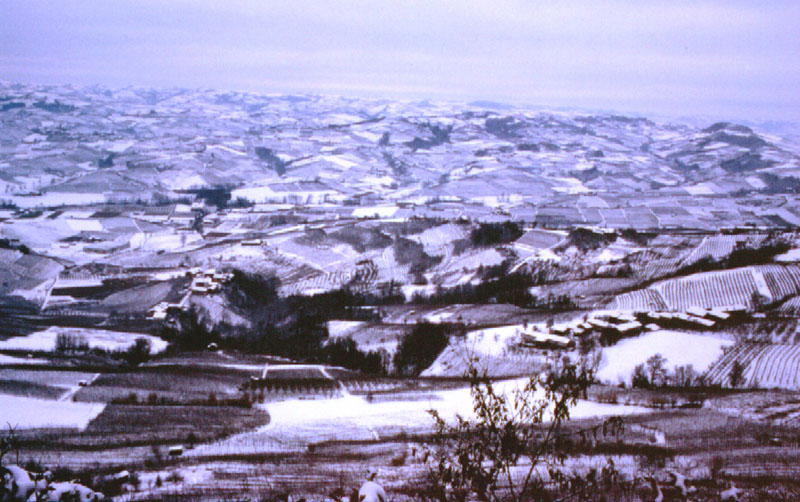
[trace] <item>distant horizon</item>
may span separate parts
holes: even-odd
[[[311,0],[276,0],[266,3],[237,0],[157,0],[82,1],[7,0],[4,4],[4,28],[0,33],[0,79],[46,84],[234,89],[262,93],[303,93],[410,99],[444,99],[462,102],[489,100],[520,105],[614,110],[645,115],[713,117],[733,121],[800,122],[800,38],[795,34],[800,20],[800,3],[784,0],[758,4],[737,0],[655,3],[621,0],[592,1],[508,0],[485,2],[474,0],[410,1],[402,3],[346,0],[333,4]]]
[[[800,116],[793,118],[745,117],[737,114],[681,111],[675,110],[656,111],[637,108],[623,108],[586,104],[531,102],[520,99],[486,96],[451,96],[432,94],[409,94],[403,93],[393,94],[367,90],[341,89],[337,92],[311,89],[304,89],[244,87],[224,87],[209,85],[181,85],[173,84],[155,85],[139,83],[117,84],[89,81],[80,83],[56,80],[9,80],[0,76],[0,83],[11,85],[89,88],[95,87],[112,90],[134,89],[200,91],[207,91],[225,93],[230,92],[269,96],[312,96],[394,101],[403,102],[436,102],[467,105],[483,102],[522,110],[580,112],[598,114],[618,114],[658,120],[669,120],[694,124],[702,123],[733,122],[745,125],[766,125],[770,124],[794,126],[800,127]]]
[[[563,105],[558,106],[539,103],[518,103],[496,99],[450,99],[443,97],[421,97],[374,95],[370,93],[330,93],[307,91],[277,91],[222,88],[203,86],[158,86],[130,84],[126,85],[109,85],[98,83],[74,84],[76,83],[13,81],[0,78],[0,85],[12,86],[19,85],[30,87],[40,86],[44,87],[86,89],[97,88],[114,91],[133,89],[165,91],[175,90],[191,92],[239,93],[266,96],[311,96],[327,98],[337,98],[416,103],[428,102],[481,107],[491,110],[490,104],[497,107],[491,111],[501,114],[506,111],[547,113],[551,112],[580,113],[594,115],[618,115],[648,119],[658,122],[671,122],[699,127],[721,122],[727,122],[756,127],[767,128],[764,132],[785,132],[787,136],[800,138],[800,120],[757,120],[717,116],[659,113],[649,113],[636,110],[626,110]]]

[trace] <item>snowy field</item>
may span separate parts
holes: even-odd
[[[506,351],[510,346],[519,342],[520,338],[519,334],[523,329],[523,325],[511,325],[470,332],[467,334],[463,343],[474,352],[479,354],[496,355],[500,355]]]
[[[506,353],[509,347],[516,344],[520,341],[520,332],[524,326],[520,325],[511,325],[474,331],[468,333],[463,337],[454,342],[448,349],[454,350],[465,358],[483,355],[494,356],[500,356]],[[424,376],[447,375],[448,366],[443,366],[443,362],[447,360],[447,349],[432,365],[423,372]]]
[[[4,365],[8,365],[25,364],[25,365],[34,364],[40,365],[41,364],[46,364],[49,362],[45,359],[31,358],[22,358],[10,356],[4,354],[0,354],[0,366]]]
[[[433,294],[436,290],[436,285],[431,284],[423,285],[417,285],[411,284],[409,285],[402,285],[401,289],[406,300],[407,301],[411,301],[411,300],[415,294],[420,294],[424,296],[429,296]]]
[[[203,240],[200,235],[191,233],[177,233],[170,231],[157,234],[151,234],[137,233],[130,241],[130,247],[142,251],[166,251],[185,250],[202,244]]]
[[[102,193],[76,193],[51,192],[38,196],[8,196],[6,197],[18,207],[23,208],[50,207],[80,205],[100,204],[106,202],[106,196]]]
[[[468,417],[473,415],[473,402],[469,388],[451,389],[391,400],[369,402],[360,396],[346,395],[338,399],[302,400],[290,400],[262,405],[270,415],[270,423],[256,431],[241,434],[219,442],[199,447],[187,453],[193,455],[303,451],[310,444],[324,441],[377,439],[402,432],[430,432],[433,422],[427,410],[436,409],[445,420],[453,420],[456,414]],[[645,408],[580,401],[570,412],[573,419],[605,416],[638,414],[649,411]],[[495,383],[495,389],[501,392],[509,393],[523,385],[526,380],[512,380]]]
[[[794,248],[784,253],[776,256],[775,259],[776,261],[785,263],[794,262],[800,261],[800,248]]]
[[[666,330],[662,330],[640,336],[640,337],[623,340],[611,347],[604,348],[597,378],[601,381],[616,385],[619,381],[629,382],[636,366],[643,363],[650,357],[660,353],[666,360],[666,367],[671,371],[675,366],[692,365],[697,372],[703,372],[722,355],[724,347],[733,345],[734,341],[711,336]]]
[[[333,321],[328,321],[327,326],[329,337],[333,338],[346,337],[350,335],[366,324],[365,322],[361,321],[337,320],[331,320]]]
[[[534,369],[535,365],[520,353],[509,353],[509,348],[519,344],[522,325],[510,325],[473,331],[454,341],[445,349],[429,367],[422,372],[422,376],[460,376],[467,373],[470,361],[478,360],[478,367],[490,369],[490,375],[505,375],[499,366],[504,365],[518,366],[520,369],[512,374],[524,374],[528,372],[527,368]]]
[[[3,424],[8,423],[21,429],[26,429],[46,427],[66,427],[84,429],[88,424],[92,420],[103,411],[105,404],[90,403],[77,403],[69,401],[59,401],[4,395],[0,395],[0,420]]]
[[[36,332],[26,336],[11,338],[0,342],[0,349],[13,350],[50,351],[54,349],[57,336],[62,333],[74,336],[86,341],[90,348],[100,348],[111,351],[125,349],[135,343],[136,338],[145,338],[150,341],[151,350],[152,354],[160,353],[167,348],[167,342],[154,336],[138,333],[120,332],[95,329],[59,327],[54,326],[42,331]]]

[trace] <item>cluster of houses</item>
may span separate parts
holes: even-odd
[[[179,228],[190,229],[196,217],[198,212],[203,210],[204,206],[203,202],[199,200],[190,204],[177,203],[173,204],[147,206],[130,214],[140,220],[146,221],[155,224],[161,224],[170,223],[177,224]]]
[[[219,291],[221,285],[231,280],[233,276],[233,273],[219,272],[215,269],[209,269],[203,270],[198,267],[189,269],[188,273],[193,278],[190,290],[192,294],[204,294],[213,293]]]
[[[183,311],[185,307],[181,304],[179,304],[164,302],[159,303],[148,310],[148,318],[155,320],[166,320],[171,315],[176,315]]]
[[[169,316],[178,314],[186,309],[188,298],[191,294],[199,294],[203,295],[220,291],[221,285],[233,279],[233,274],[226,272],[219,272],[213,268],[203,270],[199,267],[195,267],[188,270],[186,274],[192,277],[192,282],[188,293],[180,303],[175,303],[161,302],[148,310],[148,318],[155,320],[166,320]]]
[[[692,307],[683,312],[662,312],[658,311],[640,312],[603,312],[567,323],[555,324],[540,330],[541,326],[526,326],[519,333],[523,345],[546,349],[568,349],[574,347],[576,338],[582,338],[593,334],[597,334],[614,340],[638,335],[644,331],[655,331],[660,329],[675,328],[702,330],[714,329],[722,322],[728,321],[747,312],[747,307],[743,305],[736,305],[712,309]]]

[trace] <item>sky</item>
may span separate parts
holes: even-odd
[[[208,88],[274,93],[319,93],[407,99],[482,100],[549,107],[569,107],[672,116],[693,116],[735,120],[800,122],[800,5],[799,1],[681,0],[527,0],[409,0],[392,2],[379,0],[264,0],[247,2],[239,0],[2,0],[0,22],[0,81],[85,85]]]

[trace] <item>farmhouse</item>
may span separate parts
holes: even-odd
[[[233,275],[230,273],[217,272],[217,269],[212,268],[199,273],[193,274],[194,278],[191,287],[191,292],[198,294],[205,294],[219,291],[222,284],[231,280]]]
[[[194,279],[191,288],[191,292],[203,294],[209,292],[214,284],[215,284],[212,278],[203,277]]]
[[[155,223],[167,221],[175,210],[176,204],[160,206],[151,206],[145,207],[143,212],[137,214],[138,217],[146,221]]]
[[[167,315],[167,304],[164,302],[162,302],[153,307],[148,310],[148,317],[155,320],[162,320],[166,319]]]
[[[744,313],[748,311],[748,307],[744,305],[730,305],[732,306],[727,306],[720,309],[721,310],[729,314],[739,314]]]
[[[539,348],[558,349],[564,349],[574,347],[574,341],[567,337],[534,331],[521,331],[520,335],[523,344]]]
[[[168,314],[178,314],[186,309],[180,304],[167,304],[166,310]]]
[[[174,210],[169,214],[169,220],[186,225],[190,225],[195,219],[195,215],[191,206],[184,204],[178,204],[174,206]]]
[[[686,308],[686,313],[696,317],[703,318],[708,314],[708,310],[700,307],[691,307],[687,309]]]
[[[346,195],[318,181],[298,181],[294,182],[274,183],[266,186],[242,188],[232,191],[232,197],[243,197],[255,203],[319,204],[329,202],[340,202],[346,199]]]
[[[623,323],[615,326],[615,329],[622,334],[627,335],[632,335],[639,332],[642,328],[642,324],[635,320],[629,322]]]
[[[587,321],[590,326],[597,329],[608,329],[612,327],[612,325],[608,322],[604,321],[600,319],[591,319]]]
[[[725,321],[730,318],[730,314],[721,310],[717,309],[712,309],[706,313],[706,317],[718,321]]]
[[[683,322],[687,324],[699,326],[707,328],[711,328],[715,325],[714,321],[709,320],[686,313],[674,313],[674,318]]]
[[[233,273],[228,273],[216,272],[218,273],[214,273],[212,277],[214,281],[219,282],[217,283],[222,283],[230,281],[233,277]]]
[[[52,291],[52,296],[62,296],[85,297],[89,295],[103,290],[103,276],[91,275],[71,276],[63,275],[58,278],[53,286]]]

